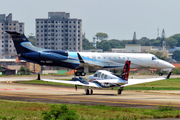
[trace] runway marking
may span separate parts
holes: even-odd
[[[66,89],[54,88],[45,88],[42,90],[75,90],[73,89]]]
[[[168,106],[166,102],[166,104],[162,104],[152,103],[151,104],[147,103],[132,103],[132,101],[128,102],[124,102],[116,101],[115,102],[111,101],[105,101],[91,100],[84,100],[80,99],[82,100],[77,99],[73,99],[61,98],[45,97],[33,96],[23,95],[22,97],[38,98],[47,99],[63,100],[68,100],[70,101],[74,100],[72,101],[86,102],[92,102],[107,103],[114,103],[118,104],[116,103],[122,104],[137,105],[141,105],[156,106],[163,105],[164,106]],[[14,95],[0,94],[0,95],[5,96],[13,96],[18,97],[20,96]],[[180,107],[180,105],[176,105],[178,104],[174,105],[174,107]],[[60,97],[64,97],[66,96],[62,96]]]
[[[22,89],[18,89],[14,88],[10,89],[8,88],[4,88],[6,89],[0,89],[0,90],[4,90],[2,91],[7,90],[11,90],[9,91],[18,90],[24,90]]]

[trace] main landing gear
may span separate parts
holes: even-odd
[[[92,87],[89,91],[88,87],[84,87],[84,89],[86,93],[86,95],[93,94],[93,90]]]
[[[159,76],[162,76],[164,74],[161,72],[160,71]]]
[[[119,87],[121,88],[117,90],[117,93],[120,94],[122,93],[124,87]]]
[[[87,74],[85,72],[81,72],[77,71],[76,73],[75,71],[75,76],[85,76]]]

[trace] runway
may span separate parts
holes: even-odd
[[[158,105],[166,105],[170,102],[173,106],[174,104],[175,109],[180,109],[180,91],[136,91],[128,90],[123,91],[121,95],[117,95],[117,91],[115,90],[99,89],[94,89],[94,94],[92,95],[85,95],[84,89],[80,88],[79,88],[76,92],[74,88],[70,87],[66,87],[43,85],[31,85],[27,84],[9,83],[0,83],[0,99],[13,100],[24,101],[33,102],[54,103],[76,104],[91,105],[103,105],[120,107],[124,107],[143,108],[156,109]]]

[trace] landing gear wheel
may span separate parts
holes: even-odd
[[[75,72],[75,76],[80,76],[81,73],[79,72]]]
[[[89,95],[89,89],[86,89],[86,95]]]
[[[93,94],[93,90],[91,88],[91,94]]]
[[[81,72],[80,74],[81,76],[85,76],[87,74],[85,72]]]
[[[164,74],[160,72],[159,75],[160,76],[162,76]]]
[[[122,90],[120,89],[118,89],[118,94],[121,94]]]

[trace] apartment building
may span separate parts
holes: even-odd
[[[9,35],[4,31],[12,31],[23,32],[24,34],[24,23],[22,22],[20,22],[16,20],[12,20],[12,13],[10,13],[7,17],[6,14],[0,14],[0,59],[5,58],[11,58],[11,57],[16,55],[17,54],[15,49],[14,44],[10,36],[11,35]]]
[[[36,46],[38,47],[55,50],[61,50],[78,51],[82,51],[82,20],[80,19],[74,18],[76,19],[70,18],[70,13],[60,12],[48,12],[48,18],[38,19],[36,19]]]

